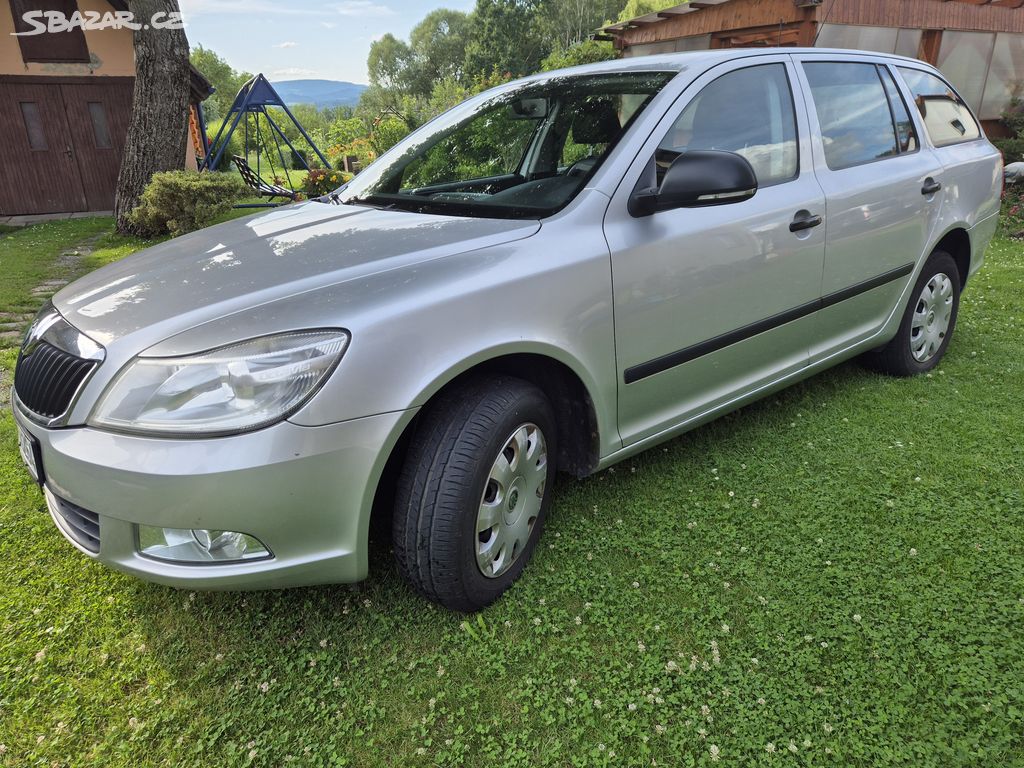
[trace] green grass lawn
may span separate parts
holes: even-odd
[[[90,562],[61,537],[19,461],[10,413],[0,420],[0,766],[417,766],[656,765],[1024,766],[1024,403],[1024,244],[1001,237],[965,296],[956,338],[943,365],[927,377],[893,381],[846,364],[585,481],[560,482],[543,542],[520,584],[490,610],[468,620],[427,604],[401,584],[384,550],[378,550],[369,580],[362,585],[247,594],[187,593],[139,582]],[[141,244],[105,234],[110,221],[66,221],[0,236],[0,307],[27,308],[30,288],[64,269],[57,255],[79,241],[97,238],[86,268],[122,256]],[[0,357],[9,381],[14,351]]]

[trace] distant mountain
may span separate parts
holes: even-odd
[[[354,106],[367,86],[350,82],[318,79],[301,79],[275,82],[273,86],[284,101],[289,105],[300,104],[312,104],[320,108],[342,106]]]

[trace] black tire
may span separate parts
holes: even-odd
[[[861,362],[870,369],[893,376],[906,377],[922,374],[935,368],[942,359],[954,334],[959,308],[961,287],[959,271],[954,258],[946,251],[936,250],[928,259],[913,289],[896,336],[885,345],[867,353],[861,358]],[[952,306],[948,328],[940,344],[932,356],[922,362],[916,359],[911,349],[912,323],[924,290],[931,280],[941,274],[946,274],[952,285]]]
[[[481,376],[440,396],[420,418],[398,482],[393,523],[393,547],[399,570],[416,590],[429,599],[451,609],[466,612],[477,611],[495,601],[515,582],[528,562],[539,537],[552,493],[557,452],[555,420],[551,405],[541,390],[526,381],[504,376]],[[492,466],[515,429],[525,424],[537,425],[543,435],[548,459],[542,502],[527,541],[504,572],[494,577],[485,576],[477,562],[477,517]]]

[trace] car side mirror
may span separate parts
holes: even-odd
[[[736,153],[714,150],[695,150],[682,153],[673,161],[664,176],[661,186],[635,189],[629,200],[628,208],[631,215],[635,217],[649,216],[658,212],[680,208],[713,206],[741,202],[749,199],[756,194],[758,186],[756,175],[748,160]]]

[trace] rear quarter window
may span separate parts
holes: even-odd
[[[933,74],[912,68],[898,67],[913,96],[915,103],[922,116],[926,130],[934,145],[940,147],[975,140],[981,137],[980,128],[966,104],[948,83]]]

